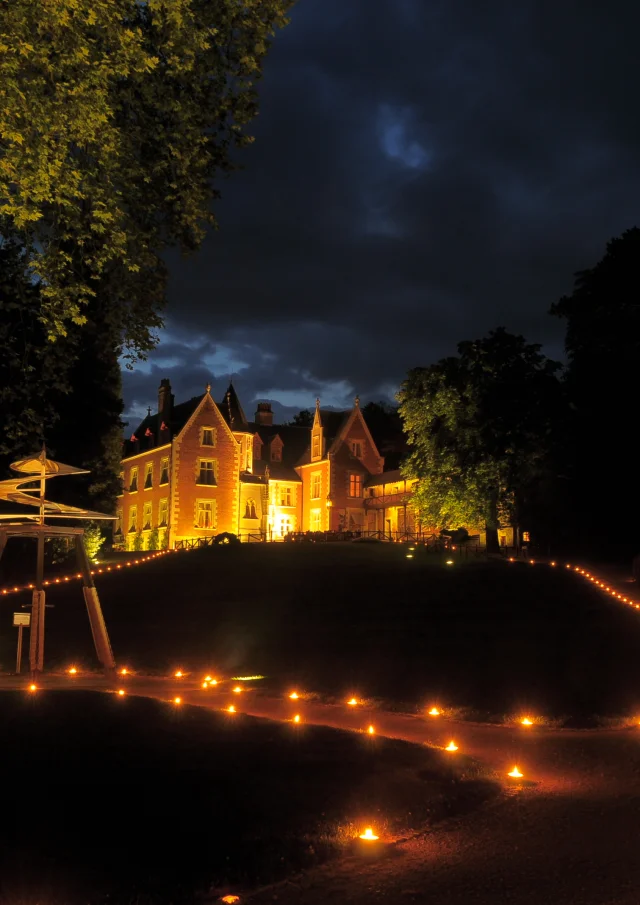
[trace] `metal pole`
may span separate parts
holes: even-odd
[[[33,677],[43,671],[44,659],[45,613],[45,593],[43,589],[44,557],[45,534],[43,524],[38,532],[37,541],[36,587],[32,595],[32,605],[30,639],[30,669]]]
[[[21,623],[18,627],[17,654],[16,657],[16,673],[18,676],[21,672],[22,651],[23,637],[23,626]]]

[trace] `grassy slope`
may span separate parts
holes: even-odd
[[[465,759],[455,773],[446,754],[407,744],[317,728],[273,724],[244,717],[230,718],[200,709],[79,692],[43,692],[37,695],[0,693],[4,779],[0,787],[0,902],[45,901],[51,905],[99,902],[109,892],[109,904],[190,902],[195,891],[214,888],[217,895],[276,879],[342,849],[357,827],[370,823],[387,833],[401,834],[426,822],[469,809],[496,792],[495,786],[478,778]]]
[[[340,545],[293,547],[272,545],[197,551],[177,555],[115,575],[101,576],[98,585],[118,661],[165,672],[180,666],[218,670],[226,675],[264,673],[278,689],[290,682],[331,695],[349,692],[418,704],[434,699],[494,715],[528,708],[551,716],[626,713],[640,705],[640,620],[635,612],[606,599],[573,575],[545,566],[474,562],[447,567],[432,557],[407,561],[403,547]],[[75,585],[52,589],[48,599],[57,606],[48,612],[47,654],[50,664],[82,659],[92,663],[91,641],[79,587]],[[0,661],[10,670],[15,640],[8,630],[0,640]],[[0,617],[7,626],[16,600],[3,599]]]

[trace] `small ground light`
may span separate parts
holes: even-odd
[[[174,697],[174,704],[179,705],[182,703],[182,699],[180,697],[176,697],[175,699]]]
[[[182,678],[183,676],[183,672],[180,670],[179,670],[174,673],[174,677],[177,678]]]
[[[523,775],[519,770],[517,766],[514,766],[513,770],[508,773],[508,776],[514,778],[521,778],[524,776]]]
[[[374,725],[370,725],[367,730],[368,734],[372,735],[375,734],[375,730],[373,726]]]
[[[445,750],[449,752],[454,752],[458,750],[458,746],[455,744],[453,740],[451,740],[448,746],[446,746]]]
[[[69,667],[68,673],[71,675],[75,675],[77,674],[77,670],[75,667],[71,667],[70,669]]]
[[[293,722],[296,723],[300,723],[301,718],[299,714],[296,714],[293,718]]]
[[[236,693],[240,693],[243,691],[242,687],[238,686],[237,686],[232,690]]]
[[[413,554],[409,553],[406,556],[406,558],[412,559],[413,558]]]
[[[289,698],[293,700],[297,700],[299,697],[299,696],[294,690],[289,696]]]
[[[452,560],[447,560],[446,563],[446,565],[453,565],[454,563],[454,561]]]
[[[119,689],[117,693],[119,697],[120,696],[124,696],[125,695],[125,691],[123,689]]]
[[[434,706],[428,711],[429,715],[434,716],[439,716],[440,712],[438,708]]]
[[[529,726],[533,725],[533,722],[527,717],[526,717],[521,720],[521,724],[525,726]]]
[[[365,831],[358,837],[362,840],[367,841],[376,841],[380,838],[372,832],[374,831],[370,827],[365,829]]]
[[[37,685],[33,684],[32,684],[30,685],[29,686],[29,691],[32,693],[37,691]]]
[[[228,713],[235,713],[236,711],[236,710],[235,706],[231,705],[227,708]]]
[[[351,699],[347,701],[347,704],[351,706],[356,706],[357,704],[358,703],[356,698],[351,698]]]
[[[240,897],[236,895],[226,895],[219,900],[227,905],[234,905],[234,903],[240,902]]]

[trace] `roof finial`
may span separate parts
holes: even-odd
[[[211,390],[211,385],[208,381],[205,387],[205,390],[207,394],[210,394]]]
[[[151,408],[152,407],[148,406],[147,416],[150,417],[151,415]]]
[[[354,401],[355,407],[358,408],[359,408],[360,404],[360,399],[359,395],[356,395]]]
[[[316,408],[317,409],[321,408],[320,407],[320,398],[318,397],[316,397],[316,402],[315,400]]]

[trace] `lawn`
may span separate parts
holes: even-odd
[[[186,905],[204,894],[214,898],[268,883],[344,850],[367,824],[392,837],[474,807],[495,794],[497,786],[481,778],[469,760],[459,759],[454,767],[446,754],[432,749],[321,728],[297,727],[135,698],[79,691],[65,692],[0,692],[4,780],[0,786],[0,901],[6,903],[44,902],[48,905],[73,905],[108,902],[112,905]]]
[[[216,548],[180,553],[115,574],[99,576],[97,582],[118,663],[163,673],[182,668],[213,670],[223,675],[264,674],[269,688],[280,691],[291,684],[331,697],[354,693],[412,709],[433,701],[460,708],[481,719],[529,710],[555,718],[569,717],[585,723],[592,715],[634,714],[640,706],[640,615],[609,599],[565,569],[469,559],[447,567],[442,559],[429,554],[408,560],[402,546],[337,544],[300,546],[277,545]],[[47,611],[47,656],[50,666],[93,662],[90,635],[78,584],[52,588],[47,599],[56,607]],[[8,627],[0,638],[0,663],[11,670],[15,638]],[[20,597],[2,599],[1,625],[10,626],[10,614]]]

